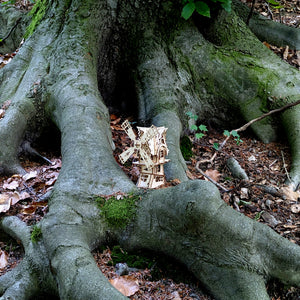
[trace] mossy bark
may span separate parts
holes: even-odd
[[[98,269],[91,254],[92,249],[114,240],[129,249],[145,248],[163,252],[180,260],[195,274],[218,299],[267,299],[265,280],[274,277],[294,285],[300,286],[300,247],[285,240],[269,229],[237,213],[221,201],[218,191],[213,185],[199,181],[188,181],[179,143],[182,129],[187,127],[188,119],[185,113],[189,111],[199,115],[200,119],[229,127],[258,116],[267,109],[295,99],[299,93],[298,71],[282,62],[258,41],[235,14],[220,13],[216,22],[204,25],[198,20],[183,21],[180,17],[180,3],[175,1],[79,1],[49,2],[43,18],[10,64],[1,70],[0,102],[12,101],[0,123],[0,169],[6,173],[24,172],[18,160],[18,148],[24,139],[32,141],[51,120],[61,132],[62,168],[49,200],[49,212],[39,225],[42,231],[42,239],[34,244],[30,239],[30,229],[15,218],[5,218],[1,223],[1,228],[24,243],[25,254],[22,264],[0,278],[1,299],[27,299],[44,291],[58,295],[62,299],[125,299],[108,282]],[[141,123],[168,127],[168,144],[171,161],[166,167],[167,179],[178,178],[183,182],[177,187],[146,192],[137,204],[135,217],[125,228],[112,226],[101,216],[95,202],[96,195],[108,195],[118,192],[126,193],[137,190],[115,161],[109,122],[109,107],[134,112]],[[282,114],[283,124],[290,139],[294,160],[292,178],[297,184],[299,159],[298,107]],[[253,130],[265,141],[273,139],[277,134],[270,119],[253,126]],[[22,296],[16,285],[27,291]]]

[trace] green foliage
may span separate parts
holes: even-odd
[[[15,5],[16,1],[17,0],[10,0],[6,1],[2,2],[1,1],[0,6],[4,6]]]
[[[195,131],[195,138],[198,139],[202,138],[208,130],[206,126],[202,124],[199,126],[198,126],[194,124],[190,126],[190,130]],[[223,135],[227,137],[228,137],[232,136],[236,142],[237,145],[239,145],[243,142],[240,137],[240,136],[237,131],[233,130],[232,131],[224,130]],[[187,112],[186,115],[191,119],[196,121],[198,118],[198,116],[193,114],[192,112]],[[213,145],[214,149],[218,151],[219,149],[219,143],[213,143]],[[196,132],[198,130],[201,132]]]
[[[209,0],[205,1],[189,0],[182,0],[183,6],[183,7],[181,15],[185,20],[189,19],[195,11],[199,14],[206,17],[210,17],[211,16],[210,12],[211,8],[210,8],[209,4],[215,3],[219,3],[223,9],[224,9],[228,12],[232,11],[231,10],[231,4],[232,0]],[[269,1],[273,1],[275,0],[271,0]]]
[[[208,131],[208,130],[206,126],[202,124],[199,126],[198,126],[194,124],[190,126],[190,130],[195,131],[195,137],[196,139],[200,139],[205,136],[205,133],[203,133]],[[190,119],[192,119],[196,121],[198,118],[198,116],[193,114],[192,112],[187,112],[186,114],[188,115]],[[198,130],[201,132],[196,132]]]
[[[137,203],[140,199],[140,196],[135,194],[123,195],[117,194],[115,195],[105,196],[101,196],[96,198],[96,203],[100,210],[100,215],[104,217],[110,226],[117,228],[124,228],[134,217],[136,213],[136,207]]]
[[[126,263],[129,267],[141,269],[149,268],[149,269],[153,266],[154,262],[154,259],[142,255],[136,254],[130,254],[126,251],[124,250],[118,245],[119,246],[114,246],[111,252],[111,255],[112,261],[109,262],[110,265],[115,265],[118,263]]]
[[[37,0],[35,4],[29,13],[30,16],[32,16],[32,18],[31,22],[27,28],[24,36],[25,39],[32,35],[32,34],[45,15],[48,3],[48,0]]]
[[[180,142],[180,149],[184,159],[187,161],[193,156],[193,152],[192,149],[193,145],[189,137],[187,136],[183,136]]]
[[[257,221],[261,218],[261,216],[264,211],[261,211],[256,214],[254,219]]]
[[[32,231],[31,236],[31,240],[33,243],[37,243],[42,237],[42,232],[40,227],[36,225],[34,225]]]
[[[243,142],[240,137],[240,136],[237,131],[234,130],[230,132],[227,130],[226,129],[223,133],[225,136],[230,137],[228,136],[233,136],[235,141],[236,141],[237,146],[238,145],[242,143]]]

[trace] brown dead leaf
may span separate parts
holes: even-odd
[[[127,297],[131,296],[136,293],[139,289],[138,282],[135,278],[129,275],[124,275],[126,276],[122,276],[109,280],[109,281],[112,285],[124,295]]]
[[[215,181],[218,182],[219,178],[221,174],[216,170],[209,169],[204,172],[208,177],[209,177]]]
[[[19,184],[18,181],[14,181],[16,180],[12,181],[9,183],[4,183],[3,185],[3,189],[15,190],[18,186],[19,188]]]
[[[27,215],[30,215],[35,213],[38,207],[47,207],[48,203],[45,201],[40,201],[38,202],[33,202],[29,205],[23,207],[23,208],[20,212]]]
[[[18,192],[9,193],[12,195],[10,195],[11,205],[15,205],[17,202],[21,200],[20,195]]]
[[[7,194],[0,194],[0,212],[5,212],[9,210],[11,203],[10,195],[6,193]]]
[[[192,180],[196,179],[194,175],[188,170],[186,170],[186,174],[188,178]]]
[[[293,191],[292,187],[288,186],[284,186],[286,187],[282,187],[279,191],[280,191],[285,195],[287,200],[296,201],[297,201],[300,196],[300,192],[296,191]]]
[[[288,57],[289,51],[289,46],[286,46],[286,47],[283,53],[283,58],[285,61]]]
[[[2,269],[6,267],[8,263],[8,255],[5,251],[1,250],[0,251],[0,269]]]
[[[36,178],[37,174],[37,171],[32,171],[28,173],[23,176],[23,178],[26,182],[27,181],[33,178]]]
[[[172,300],[181,300],[182,299],[177,291],[175,291],[171,293],[172,297],[173,297]]]

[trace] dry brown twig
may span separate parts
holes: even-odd
[[[203,163],[212,163],[217,155],[217,154],[225,145],[231,136],[231,133],[230,135],[226,137],[219,147],[215,152],[211,158],[206,160],[198,161],[195,166],[196,170],[200,173],[210,181],[220,188],[223,192],[228,192],[228,190],[224,187],[211,178],[200,169],[199,165]],[[292,103],[290,103],[280,108],[269,111],[269,112],[262,115],[261,116],[250,121],[237,129],[230,131],[240,132],[245,130],[254,123],[263,119],[271,115],[272,114],[280,112],[297,105],[300,104],[300,100],[297,101]],[[283,156],[284,166],[285,167],[285,162]],[[288,177],[289,178],[286,168],[285,169]]]
[[[232,132],[240,132],[245,130],[254,123],[263,119],[275,113],[276,113],[280,112],[297,105],[300,104],[300,100],[297,101],[292,103],[290,103],[280,108],[269,111],[269,112],[264,114],[259,117],[252,120],[240,127],[231,131]],[[203,160],[197,162],[199,168],[199,163],[200,164],[205,163],[212,163],[214,160],[217,154],[225,145],[229,139],[230,139],[231,135],[228,135],[220,145],[219,148],[218,148],[210,159]]]

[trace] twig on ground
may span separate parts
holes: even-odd
[[[209,176],[202,171],[199,167],[200,161],[197,162],[195,167],[198,172],[214,184],[225,192],[226,192],[230,191],[228,190],[223,186],[214,180]]]
[[[286,167],[286,165],[283,151],[281,151],[282,158],[283,162],[283,167],[285,171],[287,177],[290,183],[291,182],[292,182]]]
[[[297,101],[292,103],[290,103],[280,108],[272,110],[267,113],[264,114],[259,117],[252,120],[240,127],[236,129],[231,131],[231,132],[235,131],[236,132],[240,132],[245,130],[254,123],[263,119],[275,113],[276,113],[280,112],[297,105],[300,104],[300,100]],[[199,161],[199,163],[208,163],[206,162],[212,163],[215,158],[217,154],[225,145],[231,136],[231,133],[230,135],[226,137],[219,147],[210,159]]]

